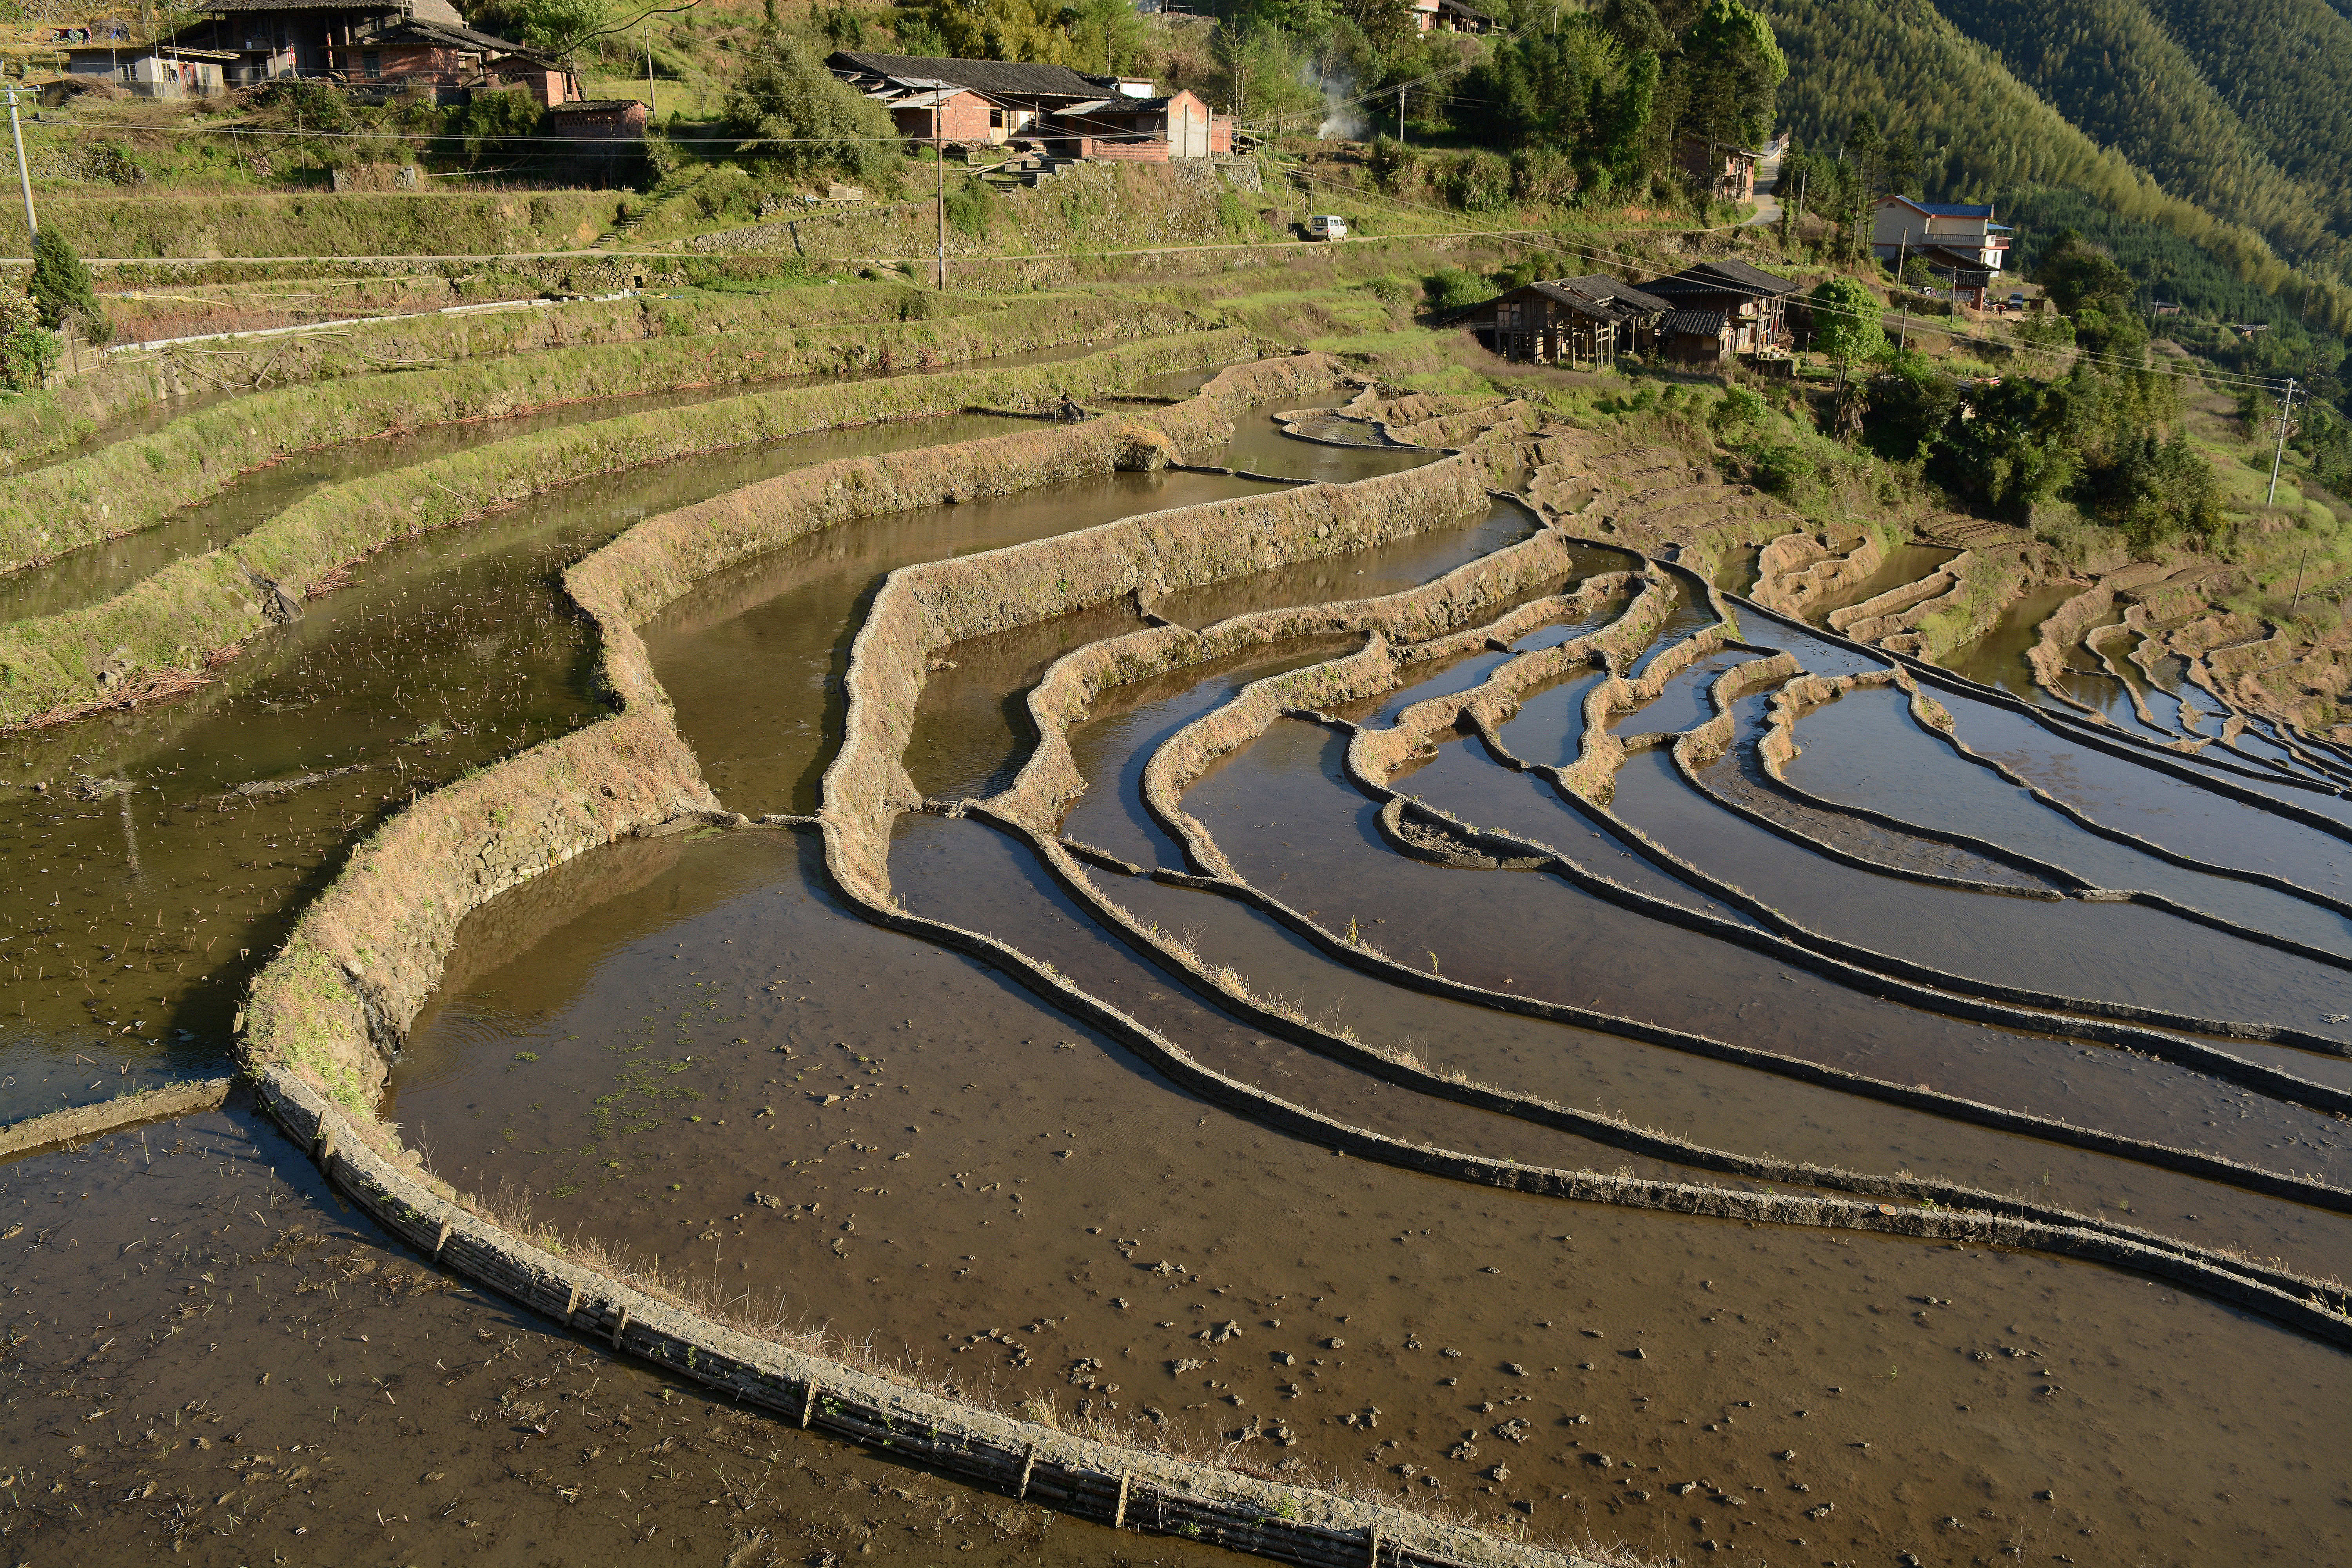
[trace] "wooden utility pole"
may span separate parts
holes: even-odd
[[[2288,433],[2292,406],[2297,384],[2294,378],[2289,378],[2279,415],[2279,433],[2265,506],[2274,505],[2280,470],[2283,462],[2284,447]]]
[[[2291,618],[2299,607],[2300,591],[2308,553],[2307,545],[2299,556],[2295,584],[2290,608]]]

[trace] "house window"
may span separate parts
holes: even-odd
[[[992,107],[989,112],[989,122],[992,130],[1003,130],[1005,126],[1005,110],[1001,107]]]
[[[367,79],[376,79],[382,76],[380,53],[373,51],[368,51],[362,54],[362,73]]]

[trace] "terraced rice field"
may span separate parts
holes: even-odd
[[[1829,538],[1677,454],[1612,444],[1513,403],[1395,395],[1319,355],[1213,367],[1205,351],[1080,397],[803,436],[580,484],[362,559],[184,695],[7,736],[5,1105],[20,1116],[247,1062],[257,1078],[221,1110],[9,1164],[12,1534],[27,1560],[166,1548],[202,1561],[636,1556],[734,1562],[1171,1562],[2309,1563],[2347,1553],[2352,1241],[2352,762],[2287,721],[2232,705],[2226,679],[2112,583],[2050,584],[1932,663],[1936,606],[1994,552]]]

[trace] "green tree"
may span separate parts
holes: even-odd
[[[2126,444],[2118,461],[2095,479],[2094,510],[2118,529],[2136,548],[2146,549],[2188,535],[2201,544],[2221,530],[2222,522],[2219,483],[2211,463],[2178,431],[2168,441],[2150,429]]]
[[[1148,28],[1130,0],[1082,0],[1064,11],[1073,57],[1070,62],[1076,68],[1108,74],[1133,70],[1144,56],[1150,41]]]
[[[111,340],[113,327],[99,301],[89,270],[56,226],[41,229],[34,244],[33,268],[26,289],[37,307],[41,325],[57,331],[70,319],[76,321],[85,340],[97,344]]]
[[[2036,268],[2035,278],[2063,313],[2074,316],[2086,308],[2109,312],[2129,310],[2137,287],[2134,278],[2105,249],[2089,241],[2073,229],[2064,229],[2052,238]]]
[[[1048,64],[1068,64],[1080,68],[1100,70],[1099,54],[1091,61],[1078,58],[1068,24],[1079,16],[1052,0],[929,0],[893,24],[903,47],[938,48],[949,57]]]
[[[516,89],[475,93],[467,105],[451,117],[467,162],[475,164],[520,151],[526,144],[511,139],[538,135],[548,114],[530,91]]]
[[[1778,89],[1788,75],[1787,59],[1764,17],[1736,0],[1711,0],[1682,39],[1681,47],[1688,99],[1682,131],[1688,134],[1753,146],[1768,139],[1772,127]]]
[[[1876,297],[1862,284],[1850,279],[1832,279],[1818,285],[1807,297],[1812,321],[1812,347],[1824,353],[1839,369],[1838,391],[1843,393],[1852,366],[1877,358],[1887,346],[1881,322],[1882,308]]]
[[[1311,64],[1288,31],[1260,19],[1229,20],[1218,23],[1212,39],[1212,57],[1217,70],[1209,90],[1234,112],[1255,126],[1301,121],[1308,130],[1322,117],[1324,98],[1312,79]]]
[[[726,99],[722,116],[729,128],[747,140],[745,150],[795,175],[833,169],[866,183],[881,181],[896,168],[901,149],[888,111],[835,77],[811,42],[788,32],[763,37],[737,87]]]
[[[1384,61],[1400,55],[1419,37],[1419,17],[1410,0],[1339,0],[1341,9],[1360,33],[1376,58]]]
[[[522,0],[506,12],[506,25],[515,29],[516,39],[560,58],[571,57],[593,36],[613,25],[615,16],[610,0]]]

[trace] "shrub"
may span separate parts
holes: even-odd
[[[1763,489],[1785,499],[1799,498],[1809,489],[1818,471],[1811,456],[1796,444],[1782,443],[1765,447],[1755,454],[1757,479]]]
[[[1572,201],[1580,184],[1575,167],[1565,153],[1548,146],[1521,147],[1512,154],[1510,164],[1512,192],[1519,202],[1532,205],[1563,205]]]
[[[1446,267],[1424,279],[1424,293],[1432,312],[1442,316],[1469,307],[1494,297],[1495,291],[1486,279],[1475,274],[1456,267]]]
[[[1733,435],[1751,428],[1762,420],[1766,413],[1766,403],[1761,395],[1748,388],[1735,386],[1727,388],[1710,416],[1710,421],[1716,429],[1727,435]]]
[[[1412,185],[1419,175],[1419,154],[1392,138],[1375,138],[1366,164],[1376,184],[1384,192],[1394,194]]]
[[[999,205],[996,192],[986,181],[967,176],[948,188],[945,198],[947,221],[959,232],[975,239],[984,240],[989,235]],[[1220,202],[1234,199],[1228,191]]]
[[[1459,154],[1445,174],[1446,195],[1454,205],[1470,211],[1486,212],[1508,206],[1513,184],[1511,164],[1498,153],[1481,151]]]
[[[512,150],[504,138],[539,135],[548,111],[529,93],[520,89],[478,93],[457,117],[456,132],[461,137],[465,157],[473,163]]]
[[[887,110],[834,77],[819,53],[806,42],[787,33],[766,34],[744,71],[740,86],[727,97],[724,113],[729,128],[757,143],[748,149],[793,174],[803,175],[831,168],[864,184],[880,183],[895,170],[898,158],[895,127]]]
[[[14,392],[31,392],[42,387],[58,357],[58,341],[41,327],[38,309],[28,296],[0,293],[0,386]]]
[[[112,325],[98,300],[89,269],[59,231],[53,226],[42,229],[35,241],[33,268],[27,289],[37,306],[41,324],[54,330],[72,317],[80,324],[85,340],[100,344],[111,339]]]

